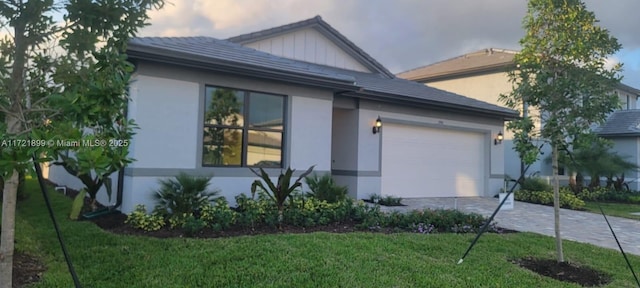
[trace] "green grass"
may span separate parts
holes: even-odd
[[[219,239],[158,239],[134,236],[122,236],[105,232],[89,222],[74,222],[67,219],[72,200],[56,193],[51,193],[54,208],[77,272],[84,287],[579,287],[543,277],[510,263],[509,259],[530,256],[553,258],[553,238],[527,233],[483,236],[462,265],[455,264],[475,235],[438,234],[426,235],[404,233],[396,234],[353,233],[345,234],[315,233],[308,234],[266,235]],[[30,197],[27,201],[19,203],[17,227],[17,249],[41,256],[48,268],[41,282],[33,287],[72,287],[72,283],[51,223],[40,194],[33,193],[34,183],[29,183]],[[620,255],[614,251],[589,245],[565,241],[565,254],[568,261],[590,266],[610,274],[615,281],[606,287],[634,287],[633,279]],[[636,269],[640,269],[640,257],[632,256],[631,260]]]
[[[640,212],[640,204],[620,203],[599,203],[606,215],[610,216],[614,216],[632,219],[640,220],[640,215],[633,215],[629,213],[636,212]],[[596,202],[585,202],[584,208],[586,211],[600,214],[601,212]]]

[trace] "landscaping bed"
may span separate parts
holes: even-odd
[[[592,287],[601,286],[611,283],[611,278],[606,274],[588,267],[584,267],[567,262],[557,262],[556,260],[548,259],[540,259],[529,257],[525,258],[514,260],[512,262],[522,267],[544,276],[553,278],[560,281],[576,283],[583,287]]]
[[[480,283],[506,287],[576,287],[532,273],[507,259],[527,259],[535,256],[552,257],[553,243],[551,238],[530,233],[490,233],[482,237],[474,249],[461,265],[454,264],[475,236],[472,230],[462,230],[457,233],[437,233],[424,225],[416,225],[415,230],[397,229],[392,227],[406,227],[399,213],[384,214],[387,218],[380,218],[376,207],[369,207],[366,214],[374,220],[363,226],[363,209],[354,220],[306,227],[284,223],[283,225],[235,225],[216,231],[209,225],[188,237],[183,228],[177,226],[171,229],[168,223],[156,231],[144,231],[125,223],[127,216],[123,214],[112,214],[84,221],[74,221],[67,219],[71,200],[58,193],[51,193],[54,208],[81,282],[96,287],[244,287],[267,286],[324,287],[348,286],[353,287],[463,287],[476,286]],[[47,270],[33,287],[68,287],[72,285],[56,239],[41,199],[32,190],[30,199],[19,205],[18,217],[30,225],[19,225],[17,242],[19,249],[45,255]],[[565,241],[565,251],[571,263],[579,263],[579,267],[592,267],[609,276],[613,287],[625,287],[633,285],[633,280],[623,268],[624,263],[615,251],[569,241]],[[445,214],[432,214],[428,211],[418,211],[410,217],[427,217],[435,222],[443,220],[450,211],[443,210]],[[640,258],[631,255],[632,264],[640,266]],[[565,275],[571,271],[561,271],[555,275]],[[236,208],[231,210],[239,214],[244,210]],[[286,219],[296,219],[292,213]]]

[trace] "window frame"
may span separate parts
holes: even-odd
[[[286,134],[289,123],[287,115],[288,102],[288,95],[255,90],[216,85],[205,84],[204,89],[203,108],[200,110],[203,111],[203,117],[199,120],[203,121],[200,130],[202,136],[202,140],[199,144],[202,148],[202,152],[200,156],[200,161],[201,167],[224,168],[244,168],[248,167],[279,168],[281,169],[284,165],[286,146]],[[241,131],[241,153],[239,165],[207,164],[204,158],[205,154],[204,147],[212,144],[206,144],[204,135],[207,128],[218,128],[226,130],[230,130],[237,129]],[[237,126],[222,124],[207,124],[204,116],[207,112],[207,90],[212,88],[215,89],[227,89],[241,93],[243,98],[242,110],[243,124]],[[249,142],[249,131],[275,132],[281,134],[280,153],[279,166],[250,165],[247,164]],[[281,97],[282,101],[282,129],[278,129],[259,127],[252,127],[251,122],[250,109],[252,93],[266,94],[264,95]]]

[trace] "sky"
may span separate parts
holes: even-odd
[[[221,39],[295,22],[319,15],[332,26],[394,73],[401,72],[482,49],[491,48],[519,49],[518,41],[523,35],[522,20],[526,12],[527,1],[523,0],[327,0],[317,1],[295,0],[170,0],[162,10],[150,12],[151,24],[140,32],[140,36],[209,36]],[[588,9],[594,12],[603,27],[607,28],[624,48],[611,57],[609,61],[623,63],[623,83],[640,89],[640,17],[636,16],[640,8],[640,0],[585,0]]]

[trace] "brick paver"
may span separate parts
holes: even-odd
[[[598,246],[618,250],[617,245],[602,215],[593,213],[566,209],[561,209],[561,234],[563,239],[592,244]],[[533,232],[554,237],[553,220],[553,207],[515,201],[513,210],[501,211],[497,214],[494,220],[501,227],[521,231]],[[452,209],[455,205],[458,210],[477,213],[489,217],[498,206],[498,198],[490,198],[466,197],[464,198],[437,198],[403,199],[402,203],[408,205],[403,207],[383,207],[389,209],[405,211],[416,209],[431,208]],[[640,255],[640,221],[617,217],[607,216],[625,252],[636,255]]]

